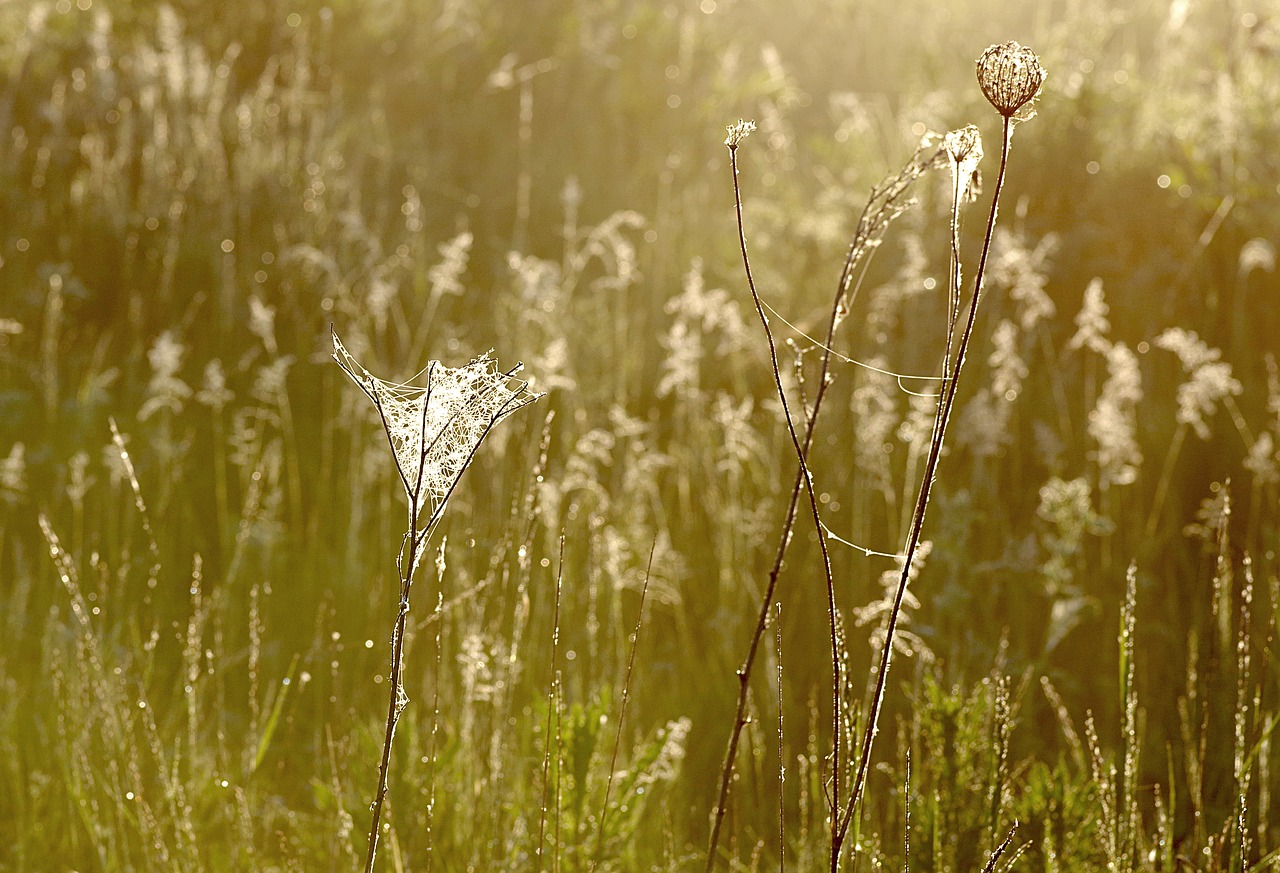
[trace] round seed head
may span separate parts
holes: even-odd
[[[1011,116],[1036,96],[1047,74],[1034,51],[1014,41],[989,47],[977,62],[977,78],[984,94],[1001,115],[1007,117]]]

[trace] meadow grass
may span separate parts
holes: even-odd
[[[798,12],[722,0],[703,8],[613,3],[533,12],[507,2],[296,5],[288,10],[23,1],[0,10],[0,410],[0,869],[307,870],[360,868],[385,751],[377,867],[398,870],[689,870],[705,868],[714,809],[723,808],[719,869],[830,869],[834,768],[866,763],[864,802],[847,823],[842,869],[1245,871],[1280,867],[1276,771],[1280,377],[1275,358],[1276,180],[1265,157],[1276,138],[1274,25],[1260,15],[1177,4],[1077,2],[1067,13],[994,13],[983,4],[845,4]],[[951,233],[959,175],[928,174],[850,278],[837,271],[872,186],[906,162],[922,135],[991,117],[971,74],[981,48],[1013,36],[1037,47],[1050,73],[1034,123],[1021,128],[945,453],[933,449],[938,367],[955,317],[953,260],[972,259],[982,242],[972,225]],[[523,360],[543,401],[493,431],[452,494],[404,613],[394,557],[405,532],[404,481],[375,410],[330,362],[330,324],[369,370],[402,381],[428,361]],[[755,284],[779,354],[771,374],[742,277],[721,129],[740,116],[759,126],[740,157]],[[775,547],[798,458],[774,380],[803,426],[825,408],[804,455],[831,560],[824,573],[814,526],[797,525],[783,559]],[[940,469],[912,566],[898,561],[932,457]],[[856,288],[838,336],[826,336],[832,278]],[[743,683],[734,674],[757,627],[761,666]],[[851,755],[867,732],[883,694],[875,755]],[[722,771],[727,730],[742,730],[734,767]],[[391,645],[403,646],[403,680],[389,671]],[[405,694],[391,747],[385,714]]]

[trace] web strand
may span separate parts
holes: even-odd
[[[874,550],[857,544],[843,538],[836,534],[824,523],[823,529],[827,537],[853,549],[863,553],[866,557],[883,557],[901,560],[907,557],[902,553],[892,553]]]
[[[906,387],[905,380],[946,383],[946,377],[903,373],[879,367],[847,356],[825,345],[788,320],[766,301],[761,300],[765,308],[796,334],[811,343],[817,348],[827,352],[837,359],[869,371],[895,378],[900,390],[911,396],[934,398],[941,396],[937,393],[919,392]]]

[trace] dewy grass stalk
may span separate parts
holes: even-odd
[[[605,841],[605,824],[609,809],[609,799],[615,776],[629,699],[637,649],[644,616],[644,609],[650,582],[654,555],[656,551],[657,541],[656,536],[652,544],[641,590],[636,622],[630,640],[630,648],[623,682],[620,708],[601,810],[598,819],[596,852],[588,867],[588,873],[593,873],[603,861]]]
[[[544,737],[544,752],[542,766],[542,782],[538,842],[536,852],[538,872],[543,871],[547,816],[553,718],[555,717],[555,735],[558,741],[560,734],[558,699],[558,653],[560,629],[560,616],[563,573],[564,539],[563,533],[560,538],[560,546],[555,587],[551,645],[550,676],[547,698],[547,716]],[[557,775],[559,771],[559,759],[557,755]],[[557,796],[557,821],[559,802]]]
[[[408,701],[402,683],[404,640],[413,577],[426,542],[438,524],[450,496],[483,441],[498,421],[538,398],[524,381],[515,378],[521,367],[499,372],[487,355],[459,369],[448,368],[434,361],[426,367],[426,385],[395,384],[373,377],[352,358],[334,332],[334,360],[373,402],[392,450],[399,476],[409,501],[408,523],[396,561],[400,580],[398,609],[393,631],[389,699],[377,789],[373,800],[365,872],[373,873],[382,808],[387,791],[391,749],[397,723]],[[425,524],[418,524],[423,508],[430,509]]]

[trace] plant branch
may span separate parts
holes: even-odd
[[[808,414],[795,477],[791,488],[774,558],[746,654],[737,672],[739,687],[735,716],[721,770],[716,806],[713,813],[706,868],[709,873],[714,867],[741,732],[747,723],[746,712],[750,678],[762,637],[767,626],[780,573],[791,540],[800,494],[806,480],[808,454],[811,448],[822,403],[831,382],[830,371],[833,355],[832,346],[836,330],[846,315],[859,287],[853,280],[855,272],[875,251],[889,225],[912,204],[904,199],[912,183],[935,164],[942,150],[921,147],[897,174],[872,190],[860,215],[842,266],[829,315],[812,409]],[[745,251],[735,153],[731,152],[740,240]],[[819,531],[819,539],[825,538],[825,532]]]
[[[856,813],[856,809],[864,791],[874,739],[878,729],[878,720],[885,692],[897,625],[915,557],[918,550],[926,512],[956,394],[959,379],[973,331],[998,210],[998,204],[1005,177],[1012,132],[1012,117],[1005,115],[1000,166],[964,331],[959,342],[951,379],[946,383],[938,405],[933,436],[906,548],[903,564],[888,621],[876,679],[876,684],[864,731],[858,768],[850,798],[839,825],[839,834],[842,839]]]

